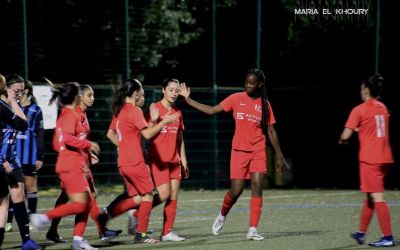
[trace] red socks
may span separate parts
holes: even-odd
[[[150,216],[152,208],[152,202],[148,201],[142,201],[139,208],[138,215],[138,223],[137,232],[140,233],[146,233],[148,229],[149,219],[150,221]]]
[[[125,199],[118,202],[111,210],[112,211],[108,211],[112,218],[116,217],[129,210],[136,207],[137,205],[133,199],[132,197]]]
[[[50,220],[54,218],[64,217],[66,216],[88,212],[90,208],[90,204],[86,204],[77,202],[71,202],[73,203],[69,203],[58,206],[53,209],[48,211],[46,214]]]
[[[250,202],[250,222],[249,227],[257,227],[258,225],[261,214],[262,203],[263,203],[262,197],[256,197],[252,196]]]
[[[375,204],[375,208],[379,224],[382,232],[384,236],[391,236],[392,234],[391,221],[390,212],[386,202],[382,201],[384,202],[376,202]]]
[[[166,235],[172,230],[176,215],[177,205],[177,200],[167,200],[164,209],[164,224],[163,231],[162,235]]]
[[[367,199],[367,200],[364,201],[364,204],[362,209],[359,227],[359,232],[363,232],[364,233],[366,232],[372,218],[374,211],[375,206],[374,202]]]
[[[233,205],[236,203],[237,199],[233,199],[230,195],[229,192],[227,192],[224,198],[223,204],[221,210],[221,215],[226,216],[229,212]]]

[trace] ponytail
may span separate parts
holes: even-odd
[[[128,79],[120,85],[115,93],[113,98],[112,111],[114,116],[118,116],[118,115],[122,108],[125,103],[125,98],[131,96],[135,91],[139,91],[142,87],[142,85],[140,81],[136,79]]]

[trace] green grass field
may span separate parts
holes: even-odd
[[[213,236],[211,232],[211,226],[219,210],[226,189],[219,191],[181,191],[175,226],[176,233],[187,238],[184,242],[174,243],[162,243],[150,245],[134,245],[127,233],[127,214],[113,220],[109,224],[109,228],[116,229],[123,229],[122,237],[116,238],[112,242],[106,243],[99,241],[97,231],[93,222],[89,222],[85,237],[94,246],[106,249],[129,249],[133,248],[144,249],[227,249],[232,250],[241,249],[275,249],[279,250],[290,249],[370,249],[367,245],[357,245],[349,236],[350,232],[357,230],[363,196],[357,190],[265,190],[263,210],[258,230],[266,239],[259,242],[245,240],[249,218],[249,203],[250,191],[246,190],[239,201],[233,208],[228,216],[222,232],[219,236]],[[386,197],[391,207],[394,236],[400,237],[400,192],[388,191]],[[40,191],[39,211],[43,211],[53,206],[57,194],[56,190]],[[20,242],[17,226],[14,221],[13,227],[14,231],[6,234],[3,249],[18,249]],[[159,238],[162,225],[162,206],[153,210],[149,227],[155,230],[154,236]],[[54,245],[45,239],[45,232],[32,232],[33,238],[38,242],[47,246],[46,249],[69,249],[69,244]],[[69,217],[62,220],[59,232],[66,239],[71,240],[73,217]],[[100,193],[98,199],[100,205],[105,205],[113,199],[122,188],[118,187],[111,191],[106,190]],[[380,235],[379,227],[374,216],[367,237],[368,242],[376,240]],[[106,188],[99,187],[100,191]]]

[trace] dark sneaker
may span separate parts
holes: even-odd
[[[145,244],[152,243],[159,243],[160,241],[149,237],[146,233],[140,233],[136,232],[135,235],[134,242],[137,243],[147,243]]]
[[[120,236],[118,235],[122,233],[122,230],[107,230],[103,233],[105,234],[100,235],[100,240],[103,241],[107,241],[112,240],[110,239]]]
[[[67,240],[63,239],[62,237],[57,234],[59,233],[54,233],[49,231],[48,233],[47,231],[46,238],[49,240],[54,242],[55,243],[67,243]]]
[[[367,244],[372,247],[391,247],[395,246],[395,242],[393,237],[391,236],[386,236],[384,237],[383,237],[377,241],[376,241],[372,243]]]
[[[38,244],[34,241],[31,239],[30,239],[21,246],[21,250],[43,250],[44,248],[44,247]]]
[[[353,233],[352,234],[351,232],[350,237],[357,241],[358,245],[359,243],[360,245],[365,243],[365,233],[355,232]]]

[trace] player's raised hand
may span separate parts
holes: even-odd
[[[180,90],[179,94],[187,100],[190,96],[190,88],[188,87],[187,86],[185,82],[184,82],[180,84],[179,90]]]

